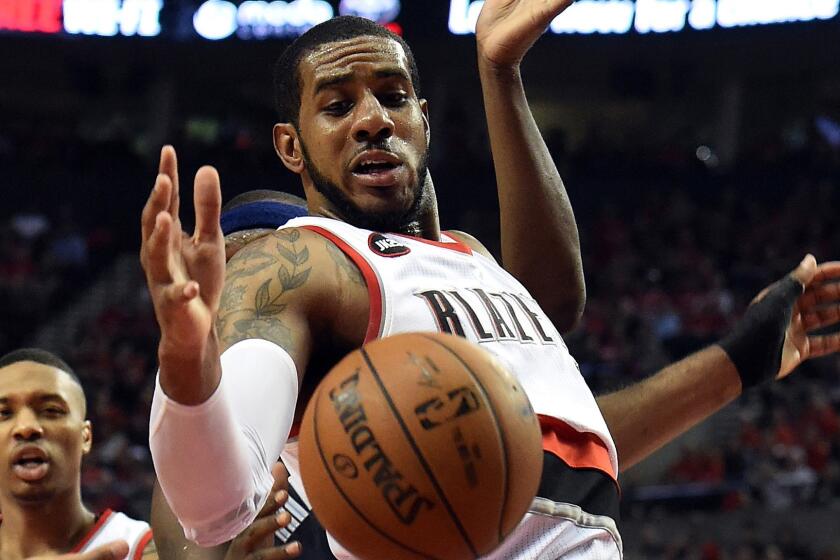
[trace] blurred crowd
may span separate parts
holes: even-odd
[[[691,150],[639,152],[603,149],[595,140],[569,148],[559,132],[547,135],[577,212],[589,296],[582,324],[566,338],[584,376],[597,393],[635,381],[719,338],[738,318],[758,290],[794,267],[807,251],[821,259],[840,258],[840,234],[835,210],[840,207],[840,152],[813,130],[793,148],[780,139],[746,150],[736,166],[718,167]],[[93,134],[78,130],[48,129],[46,134],[12,126],[0,138],[0,154],[6,202],[0,214],[0,347],[3,352],[32,341],[38,329],[72,304],[120,252],[137,252],[139,211],[155,176],[155,154],[129,133],[130,126],[113,123]],[[657,482],[658,493],[630,487],[624,489],[627,514],[638,519],[696,509],[713,512],[758,508],[778,510],[799,505],[837,507],[840,500],[840,360],[835,357],[809,363],[787,381],[751,392],[735,405],[734,420],[712,445],[683,448]],[[83,379],[95,428],[95,450],[87,460],[83,483],[85,499],[96,509],[110,507],[145,518],[153,476],[147,445],[147,419],[155,372],[157,330],[138,264],[126,299],[109,301],[58,350]],[[281,170],[265,137],[255,134],[252,125],[233,122],[187,122],[174,140],[182,155],[182,182],[200,163],[213,162],[221,168],[226,198],[252,188],[274,187],[299,193],[295,180]],[[431,162],[446,227],[469,231],[495,248],[498,231],[491,165],[479,131],[467,138],[455,118],[451,137],[443,136]],[[839,556],[790,548],[800,544],[749,537],[739,542],[717,542],[700,527],[682,535],[659,530],[651,521],[625,539],[629,558],[696,558],[706,560],[833,559]],[[448,146],[458,146],[459,158],[446,158]]]

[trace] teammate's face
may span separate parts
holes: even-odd
[[[59,493],[70,491],[78,486],[82,456],[91,449],[91,426],[85,419],[85,408],[82,390],[68,374],[54,367],[23,360],[0,369],[0,467],[2,471],[0,492],[7,498],[26,503],[43,503]]]
[[[417,98],[411,79],[405,51],[399,43],[389,38],[366,36],[327,44],[303,57],[299,65],[301,96],[298,131],[290,126],[276,128],[274,136],[279,153],[288,167],[302,175],[312,211],[339,218],[361,227],[390,231],[407,231],[433,203],[427,180],[428,122],[425,101]],[[278,142],[278,130],[289,134],[289,143]]]

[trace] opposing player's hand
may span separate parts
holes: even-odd
[[[122,560],[128,555],[129,551],[128,544],[124,541],[115,541],[84,553],[76,553],[60,555],[32,557],[26,560]]]
[[[784,378],[799,365],[809,359],[840,351],[840,331],[829,334],[812,334],[817,330],[834,327],[840,324],[840,262],[828,262],[818,265],[813,257],[809,255],[790,275],[805,287],[803,294],[797,299],[790,322],[787,329],[783,348],[781,366],[777,378]],[[765,291],[757,299],[764,295]]]
[[[212,331],[224,282],[225,264],[224,241],[220,225],[221,192],[219,176],[213,167],[202,167],[196,174],[194,184],[195,230],[191,236],[183,231],[179,215],[179,183],[175,150],[169,145],[162,149],[159,170],[154,187],[143,210],[141,222],[142,228],[141,261],[162,335],[161,342],[178,351],[188,351],[201,348]]]
[[[279,529],[286,527],[291,521],[291,515],[286,511],[277,513],[278,509],[283,506],[288,498],[288,473],[282,463],[278,462],[273,468],[274,484],[268,499],[255,520],[250,526],[231,542],[224,560],[285,560],[298,557],[301,551],[301,546],[298,542],[289,543],[283,546],[274,546],[273,534]]]
[[[529,49],[545,30],[552,20],[574,2],[574,0],[486,0],[484,4],[476,25],[476,36],[480,58],[496,66],[504,67],[518,64]]]

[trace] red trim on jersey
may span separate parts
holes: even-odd
[[[84,546],[88,544],[103,527],[113,513],[111,509],[105,509],[99,517],[92,528],[88,532],[77,544],[71,551],[71,553],[80,552]]]
[[[473,251],[469,246],[452,236],[443,232],[453,242],[436,241],[406,234],[392,233],[394,235],[407,238],[416,241],[455,251],[472,256]]]
[[[381,327],[383,307],[381,287],[377,276],[371,266],[363,256],[345,241],[332,232],[322,227],[311,225],[301,225],[300,228],[312,231],[325,237],[339,247],[343,252],[349,256],[360,270],[365,280],[368,289],[370,310],[368,328],[365,336],[364,343],[377,339]]]
[[[573,468],[593,468],[601,471],[617,481],[617,474],[613,468],[608,449],[602,440],[594,434],[587,432],[579,432],[561,420],[548,416],[538,415],[542,433],[543,449],[553,454]]]
[[[149,543],[153,539],[153,534],[150,528],[139,540],[137,544],[137,548],[134,553],[133,560],[141,560],[144,550]]]
[[[292,423],[292,425],[290,429],[289,438],[297,437],[299,435],[301,427],[301,422],[297,421]]]

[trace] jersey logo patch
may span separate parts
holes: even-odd
[[[368,240],[369,248],[375,253],[381,256],[388,257],[398,257],[408,254],[411,250],[409,247],[394,239],[379,233],[371,233]]]

